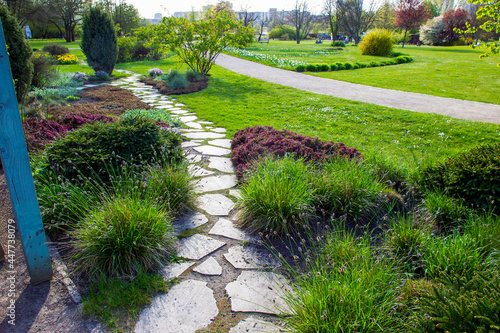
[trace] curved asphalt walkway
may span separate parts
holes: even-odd
[[[429,113],[433,113],[470,120],[488,122],[500,124],[500,105],[476,102],[393,90],[374,87],[322,78],[276,68],[222,54],[216,59],[216,64],[232,71],[248,76],[262,80],[306,91],[357,101],[401,109]]]

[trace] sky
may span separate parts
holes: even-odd
[[[193,6],[196,11],[200,11],[202,7],[208,4],[216,4],[218,0],[179,0],[175,1],[169,0],[125,0],[126,3],[134,5],[138,10],[142,18],[153,18],[155,13],[160,13],[165,16],[169,16],[176,12],[190,11]],[[246,6],[250,11],[267,11],[271,8],[276,8],[279,10],[291,10],[295,3],[294,0],[228,0],[233,3],[233,9],[237,11]],[[311,4],[317,1],[310,1]]]

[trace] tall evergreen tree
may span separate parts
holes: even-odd
[[[117,60],[118,55],[117,36],[113,21],[108,13],[99,8],[90,8],[83,19],[81,48],[86,56],[89,66],[93,68],[94,71],[103,71],[111,75]]]

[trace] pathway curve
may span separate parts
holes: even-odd
[[[212,123],[199,119],[182,104],[167,96],[159,94],[157,90],[138,82],[139,75],[134,75],[111,84],[130,90],[143,101],[159,109],[164,109],[179,117],[188,128],[183,130],[185,140],[182,145],[190,162],[189,172],[196,178],[196,190],[199,194],[196,211],[183,216],[174,221],[175,233],[188,236],[179,238],[177,255],[187,260],[164,267],[162,271],[165,280],[176,278],[181,282],[174,285],[169,291],[154,298],[151,305],[143,310],[135,327],[135,332],[193,333],[197,330],[209,327],[217,331],[234,333],[251,332],[284,332],[277,316],[287,309],[282,297],[284,291],[290,288],[283,276],[272,270],[280,265],[261,244],[259,236],[250,234],[234,225],[235,202],[239,196],[232,162],[228,156],[230,152],[230,141],[226,136],[224,128],[214,127]]]
[[[322,78],[272,67],[222,54],[216,59],[216,64],[232,71],[248,76],[262,80],[306,91],[357,101],[418,112],[433,113],[470,120],[495,123],[500,124],[500,105],[469,101],[393,90],[374,87],[329,79]]]

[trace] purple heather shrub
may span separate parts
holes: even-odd
[[[319,139],[302,135],[286,130],[280,131],[270,127],[255,126],[246,128],[237,132],[234,137],[231,144],[232,152],[232,161],[236,168],[236,173],[241,182],[244,173],[254,162],[265,156],[272,156],[280,158],[287,154],[292,155],[297,158],[301,158],[306,162],[323,162],[327,160],[342,157],[346,157],[350,159],[357,158],[362,158],[362,154],[354,148],[349,147],[342,143],[326,142]]]
[[[164,73],[164,71],[158,68],[153,68],[148,71],[149,75],[150,76],[154,77],[163,75]]]
[[[85,73],[82,73],[78,72],[73,75],[72,79],[80,82],[86,81],[88,77],[87,76]]]
[[[64,116],[59,122],[67,127],[68,130],[73,130],[84,125],[84,124],[91,123],[100,122],[107,123],[115,121],[115,118],[101,114],[92,114],[83,112],[81,113],[71,113]]]

